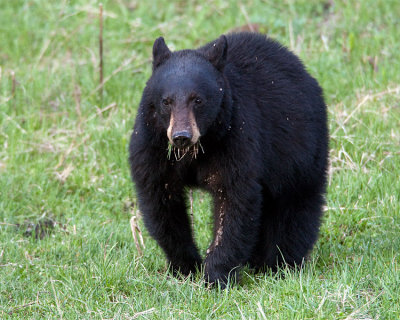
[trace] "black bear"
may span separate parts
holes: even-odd
[[[300,60],[283,46],[261,34],[251,33],[237,33],[222,36],[198,49],[171,52],[161,36],[153,44],[153,72],[144,89],[130,143],[129,156],[132,177],[136,187],[139,207],[146,227],[164,251],[173,271],[187,275],[202,265],[202,259],[194,241],[187,213],[186,187],[200,188],[212,194],[214,209],[214,236],[204,261],[205,280],[211,284],[219,282],[222,286],[235,277],[239,267],[246,264],[258,270],[268,267],[275,269],[279,266],[300,264],[312,248],[318,236],[324,200],[328,154],[327,114],[322,91],[316,80],[308,74]]]

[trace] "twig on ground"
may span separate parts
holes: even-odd
[[[112,103],[111,104],[107,106],[102,109],[99,109],[95,112],[97,113],[93,115],[87,119],[86,119],[84,123],[86,123],[90,121],[97,116],[103,115],[101,114],[117,106],[118,105],[114,102]]]
[[[54,286],[54,281],[56,280],[50,279],[50,281],[52,288],[57,308],[60,318],[61,320],[63,317],[63,312],[60,306],[59,300]]]
[[[123,62],[122,65],[121,65],[110,74],[112,75],[110,75],[103,80],[101,84],[92,91],[89,95],[90,96],[92,95],[99,90],[103,88],[106,83],[115,75],[120,72],[126,70],[127,68],[132,62],[135,58],[136,57],[131,57]],[[137,69],[133,71],[134,73],[142,71],[140,70],[142,69]]]
[[[99,87],[100,93],[99,91],[100,97],[101,102],[103,98],[103,84],[104,86],[103,79],[103,6],[100,2],[99,7],[99,60],[100,58],[99,65]]]
[[[266,320],[267,318],[264,312],[261,304],[259,300],[257,303],[257,307],[262,317],[262,318]]]
[[[141,230],[137,222],[137,218],[135,214],[131,217],[130,221],[130,225],[132,233],[134,239],[135,245],[140,256],[144,255],[143,254],[141,247],[142,246],[145,250],[145,246]],[[138,237],[139,237],[140,243],[139,245]]]
[[[0,222],[0,225],[13,226],[19,226],[16,224],[12,224],[4,222]]]
[[[359,318],[357,316],[357,315],[362,309],[369,306],[377,300],[384,292],[384,290],[382,290],[378,295],[369,301],[357,309],[355,310],[349,315],[344,319],[347,320],[351,320]]]
[[[346,118],[341,125],[342,126],[337,127],[331,136],[335,136],[338,130],[344,126],[354,115],[355,113],[359,111],[362,106],[367,102],[376,98],[377,98],[390,94],[395,93],[399,94],[400,92],[400,87],[396,87],[394,88],[390,88],[386,90],[373,94],[366,94],[353,110]]]
[[[28,307],[32,305],[38,304],[37,303],[37,301],[33,301],[22,305],[19,305],[13,308],[11,312],[12,314],[15,311]]]
[[[84,138],[83,138],[79,144],[76,144],[76,143],[75,139],[71,144],[67,150],[60,159],[60,160],[57,165],[56,165],[54,169],[57,169],[61,167],[64,163],[69,154],[75,149],[79,147],[87,141],[90,137],[89,135]]]
[[[12,83],[11,96],[14,97],[15,97],[16,87],[16,81],[15,72],[13,71],[11,71],[11,77]]]
[[[57,178],[61,183],[65,183],[69,175],[70,175],[74,168],[71,164],[68,164],[60,174],[57,170],[55,173]]]
[[[142,311],[135,314],[133,316],[131,319],[135,319],[141,316],[151,313],[152,313],[156,310],[153,306],[153,308],[151,308],[147,310]]]
[[[75,83],[73,95],[75,102],[75,109],[78,116],[79,121],[78,124],[78,129],[80,133],[81,131],[82,118],[81,107],[81,90],[77,83],[76,85]]]
[[[11,89],[11,96],[13,100],[12,101],[13,109],[15,109],[16,101],[16,81],[15,72],[13,71],[11,71],[12,88]]]
[[[240,5],[240,9],[246,21],[246,23],[250,32],[253,32],[258,31],[254,28],[254,24],[251,23],[250,19],[246,10],[244,6],[242,5]]]

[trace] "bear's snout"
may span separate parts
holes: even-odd
[[[182,149],[191,146],[192,135],[189,131],[185,130],[183,131],[181,131],[174,133],[172,137],[173,143],[176,147]]]
[[[176,148],[181,149],[185,149],[197,143],[200,137],[200,134],[195,117],[192,110],[184,109],[178,110],[172,110],[170,118],[170,122],[167,131],[167,136],[170,141]]]

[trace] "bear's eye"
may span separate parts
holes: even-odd
[[[166,107],[167,107],[171,104],[170,103],[169,99],[162,99],[162,105]]]
[[[198,97],[196,98],[195,98],[194,102],[196,102],[194,103],[198,105],[202,103],[202,99]]]

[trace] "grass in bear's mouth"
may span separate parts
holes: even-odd
[[[205,154],[204,149],[200,142],[200,140],[199,139],[196,143],[189,147],[181,149],[176,147],[170,142],[168,142],[167,155],[167,157],[170,161],[171,157],[171,156],[173,152],[176,161],[181,161],[187,154],[191,155],[191,159],[196,159],[200,149]]]

